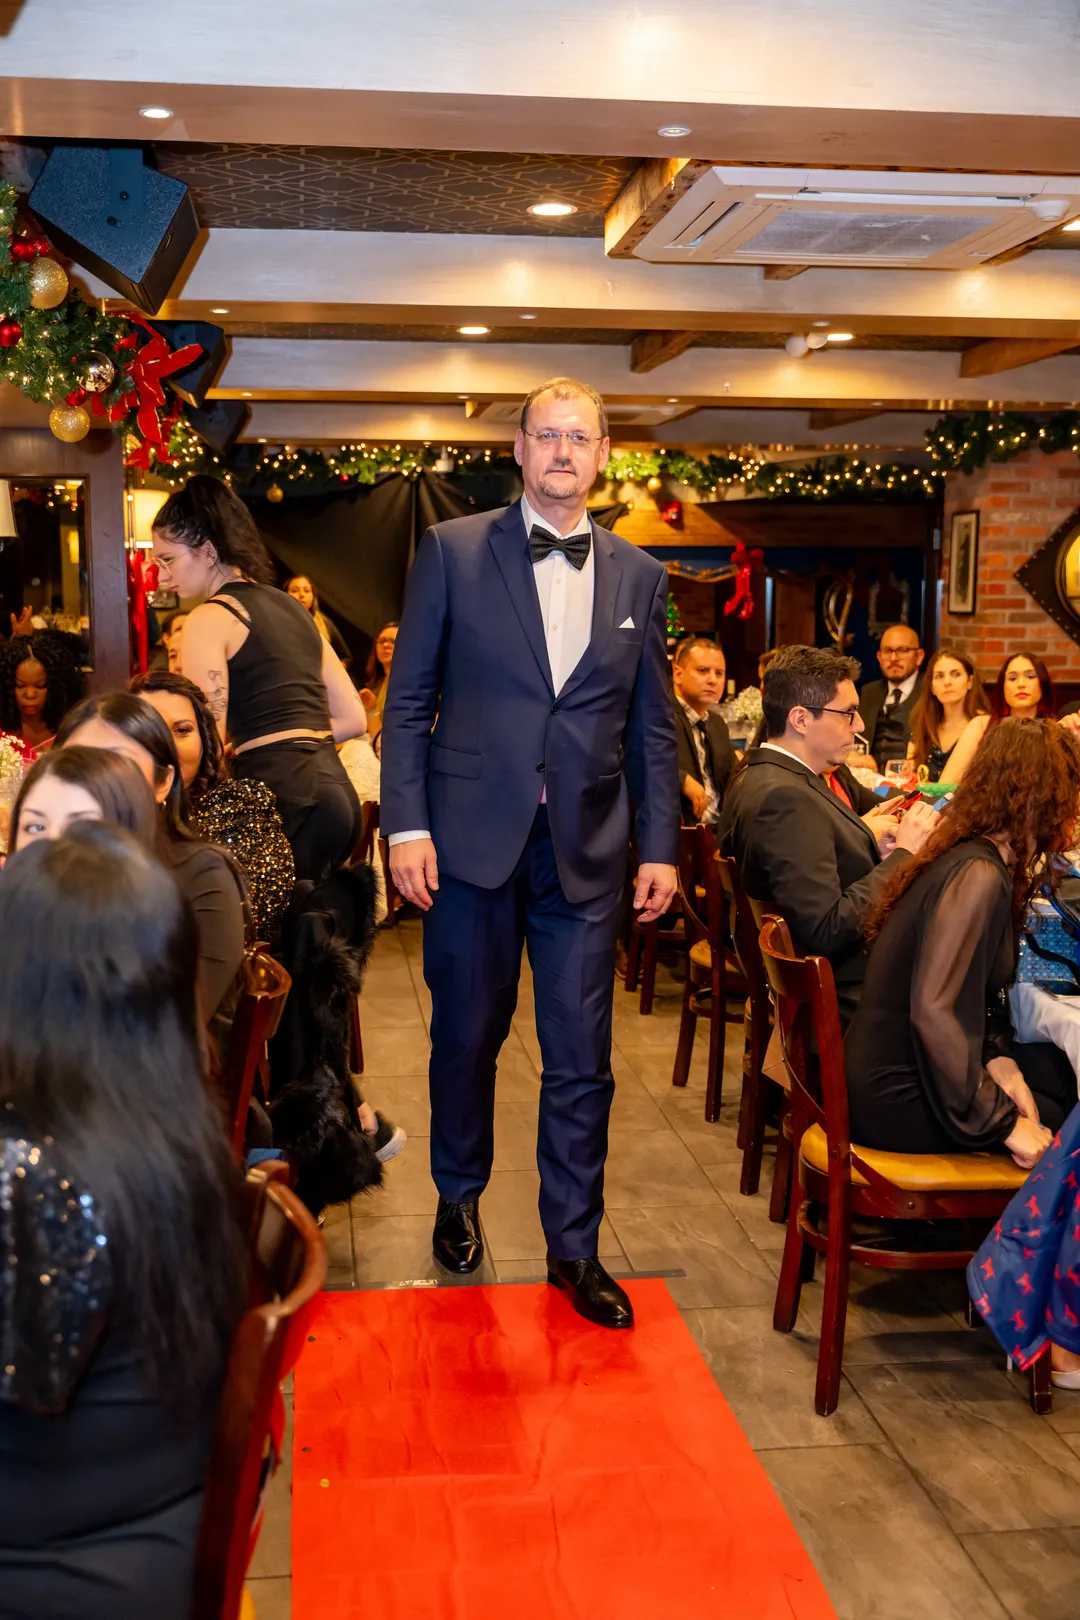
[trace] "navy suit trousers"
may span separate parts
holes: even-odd
[[[432,996],[430,1087],[432,1115],[430,1145],[432,1175],[441,1196],[456,1203],[478,1199],[487,1184],[493,1162],[496,1067],[516,1007],[522,948],[527,946],[534,984],[536,1028],[542,1055],[537,1161],[540,1174],[540,1215],[550,1254],[564,1260],[582,1259],[597,1253],[610,1106],[614,1090],[611,1063],[613,980],[620,891],[572,905],[560,887],[545,805],[540,807],[516,870],[504,884],[490,890],[444,875],[424,923],[424,975]]]

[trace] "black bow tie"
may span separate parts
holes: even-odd
[[[591,543],[591,532],[570,535],[564,538],[556,535],[535,523],[531,528],[529,542],[530,558],[534,564],[542,561],[554,551],[561,551],[569,563],[578,571],[582,569],[589,555]]]

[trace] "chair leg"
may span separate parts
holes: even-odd
[[[639,1011],[640,1015],[652,1015],[659,950],[659,931],[657,923],[649,924],[645,935],[642,959]]]
[[[356,1075],[362,1075],[364,1070],[364,1057],[359,1002],[359,996],[352,997],[351,1011],[350,1052],[349,1059],[351,1072]]]
[[[801,1195],[801,1188],[796,1187],[793,1192],[787,1226],[784,1250],[774,1306],[773,1329],[780,1332],[790,1332],[794,1329],[798,1315],[804,1271],[804,1252],[807,1245],[800,1227],[800,1217],[804,1202]]]
[[[641,965],[642,943],[642,929],[635,920],[631,925],[630,937],[628,942],[624,986],[625,992],[634,993],[638,988]]]
[[[849,1285],[851,1232],[849,1196],[843,1184],[830,1185],[827,1243],[821,1333],[815,1394],[815,1411],[822,1417],[830,1415],[836,1408],[839,1398]]]
[[[697,1021],[697,1016],[690,1006],[694,988],[688,966],[687,978],[685,982],[677,1048],[674,1063],[672,1078],[673,1086],[683,1087],[687,1086]]]
[[[965,1302],[964,1313],[966,1326],[973,1328],[982,1320],[969,1294]]]
[[[723,1071],[726,1041],[726,977],[722,968],[718,970],[714,967],[711,980],[710,1026],[705,1109],[705,1120],[711,1124],[719,1119],[721,1104]]]
[[[1053,1389],[1051,1370],[1051,1353],[1049,1343],[1044,1350],[1032,1364],[1029,1370],[1030,1390],[1030,1403],[1034,1411],[1040,1415],[1046,1415],[1052,1411]]]
[[[787,1217],[792,1194],[793,1152],[790,1130],[790,1111],[785,1109],[778,1133],[769,1211],[769,1220],[781,1225]]]
[[[743,1157],[740,1178],[740,1193],[745,1196],[755,1196],[759,1187],[766,1129],[770,1083],[762,1073],[763,1045],[758,1032],[751,1030],[748,1071],[744,1085]]]

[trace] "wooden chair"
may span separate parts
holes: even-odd
[[[683,946],[687,937],[685,921],[681,916],[681,903],[677,894],[663,921],[674,918],[674,924],[661,928],[658,920],[644,924],[636,913],[632,914],[627,949],[624,988],[629,994],[640,988],[639,1013],[644,1016],[651,1015],[654,1005],[656,977],[661,944]]]
[[[284,1409],[280,1385],[297,1361],[313,1304],[325,1281],[327,1262],[324,1239],[310,1213],[270,1167],[269,1173],[251,1175],[245,1184],[251,1218],[252,1299],[233,1336],[213,1438],[197,1546],[191,1614],[194,1620],[238,1620],[244,1599],[244,1579],[258,1534],[263,1492],[280,1454],[284,1427]]]
[[[715,855],[720,885],[727,905],[730,938],[748,991],[744,1019],[743,1086],[740,1108],[738,1144],[743,1152],[739,1193],[753,1197],[759,1186],[769,1106],[782,1089],[778,1082],[763,1071],[773,1025],[772,1005],[759,943],[760,922],[744,888],[736,859]]]
[[[261,1077],[265,1093],[267,1066],[267,1044],[279,1026],[286,997],[291,987],[290,975],[274,958],[260,950],[244,960],[242,986],[220,1070],[219,1081],[231,1126],[232,1148],[238,1159],[242,1159],[249,1106],[257,1075]]]
[[[802,1282],[812,1277],[815,1254],[825,1255],[824,1295],[815,1397],[817,1414],[828,1416],[838,1404],[851,1263],[893,1270],[964,1270],[983,1236],[1027,1177],[1006,1155],[973,1153],[915,1155],[860,1148],[850,1143],[848,1101],[840,1022],[831,967],[822,957],[796,958],[783,920],[770,917],[760,930],[762,962],[776,1002],[776,1014],[792,1090],[792,1133],[797,1171],[774,1310],[774,1329],[789,1333],[796,1325]],[[939,1251],[907,1251],[866,1246],[852,1237],[852,1219],[932,1222],[961,1219],[965,1224],[963,1247]],[[1037,1411],[1049,1410],[1050,1368],[1047,1353],[1032,1372],[1032,1403]],[[818,1223],[827,1212],[827,1229]]]
[[[671,1084],[682,1087],[687,1085],[698,1018],[709,1018],[709,1046],[705,1114],[707,1122],[716,1122],[720,1112],[727,1022],[741,1018],[741,1012],[729,1012],[728,996],[745,996],[746,986],[739,964],[727,944],[725,911],[717,864],[714,835],[707,826],[681,828],[679,856],[679,894],[683,909],[688,947],[682,1011]]]

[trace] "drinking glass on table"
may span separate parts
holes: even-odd
[[[892,786],[902,786],[912,774],[912,768],[909,761],[904,759],[886,761],[884,774],[888,783]]]

